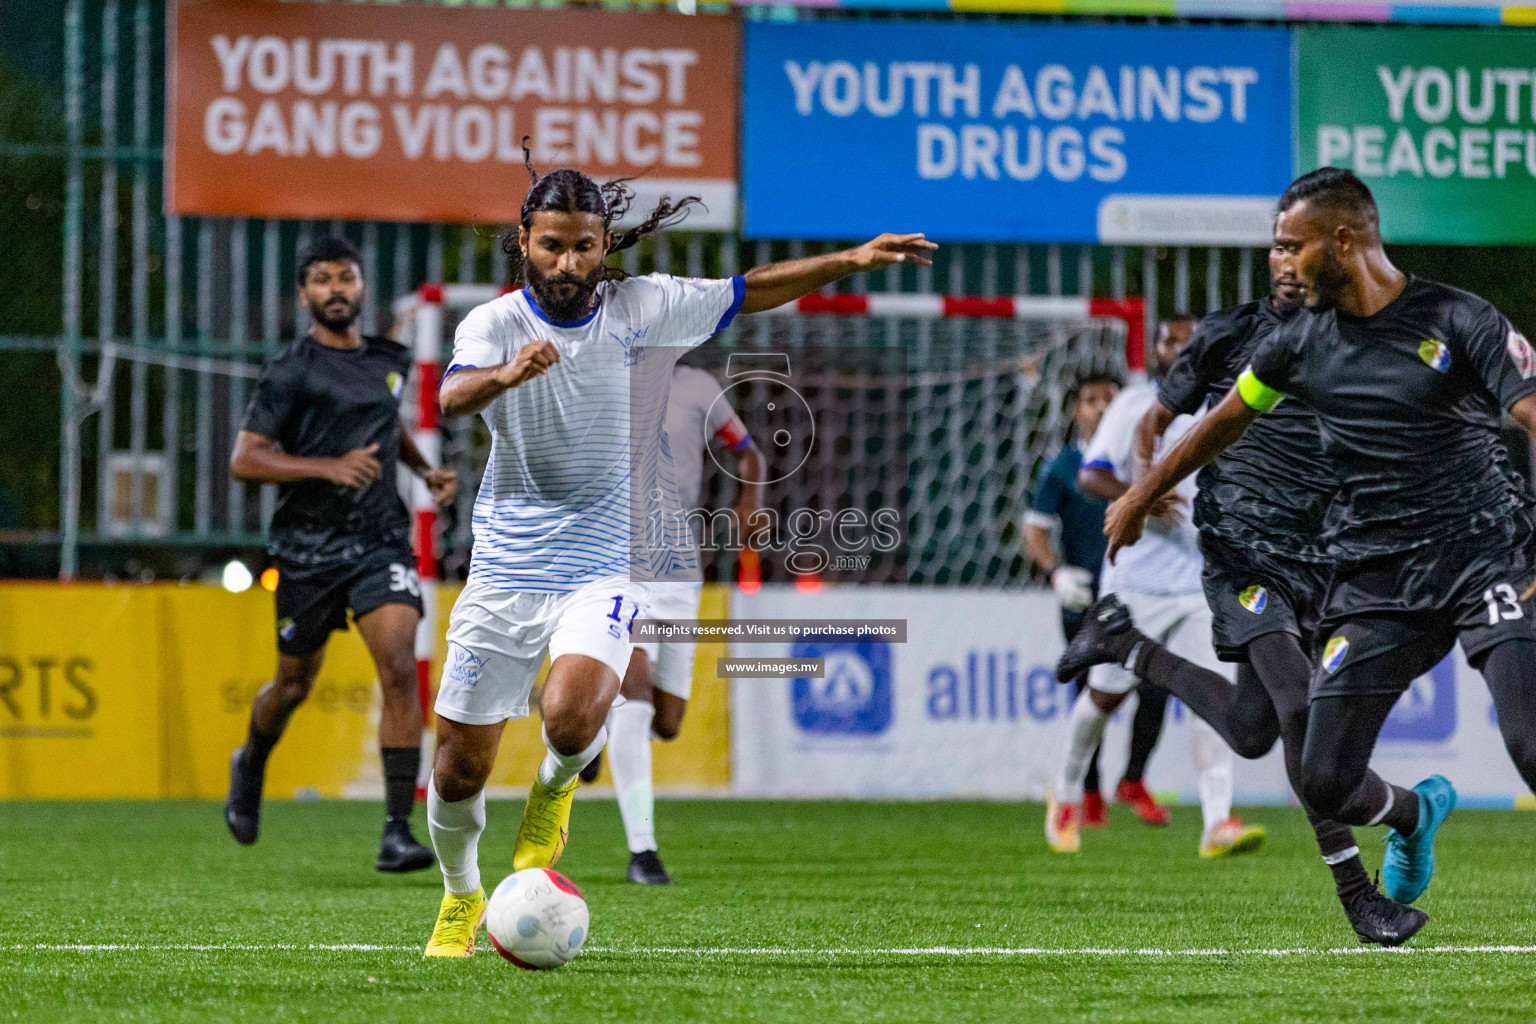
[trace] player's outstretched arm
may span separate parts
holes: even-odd
[[[525,344],[512,361],[489,368],[464,367],[453,370],[442,382],[439,392],[440,411],[449,416],[472,415],[482,410],[504,392],[548,371],[560,358],[556,347],[548,340],[537,340]]]
[[[251,431],[242,430],[237,435],[230,462],[231,475],[238,481],[250,483],[285,483],[308,479],[316,479],[350,487],[367,487],[381,476],[382,468],[376,456],[379,445],[375,443],[334,458],[296,456],[278,450],[273,439]]]
[[[1132,545],[1140,538],[1148,515],[1159,498],[1165,495],[1187,476],[1211,462],[1243,434],[1260,413],[1245,400],[1238,387],[1234,387],[1223,401],[1119,499],[1114,502],[1106,512],[1104,532],[1109,539],[1108,556],[1112,563],[1119,549]]]
[[[826,285],[858,272],[881,269],[898,263],[931,264],[929,257],[938,245],[925,239],[923,234],[895,234],[885,233],[859,247],[838,252],[755,267],[744,274],[745,294],[740,313],[754,313],[769,310],[817,291]]]

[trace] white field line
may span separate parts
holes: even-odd
[[[778,947],[587,947],[589,952],[622,955],[662,955],[707,957],[760,956],[848,957],[853,956],[920,957],[1051,957],[1078,956],[1101,957],[1305,957],[1374,954],[1536,954],[1536,946],[1502,945],[1382,948],[1374,946],[1323,948],[1192,948],[1182,949],[1093,947],[1073,948],[995,947],[786,948]],[[419,952],[420,945],[342,944],[139,944],[38,944],[13,944],[1,948],[19,952],[274,952],[286,951],[363,952]]]

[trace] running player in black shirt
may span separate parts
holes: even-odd
[[[1457,289],[1404,275],[1382,249],[1376,205],[1367,187],[1349,172],[1327,167],[1298,179],[1281,198],[1275,236],[1284,269],[1306,286],[1308,308],[1266,339],[1223,402],[1107,514],[1111,553],[1139,535],[1149,503],[1182,477],[1220,454],[1288,393],[1312,408],[1321,419],[1324,450],[1341,484],[1340,503],[1329,523],[1329,555],[1336,561],[1319,635],[1326,638],[1313,671],[1310,712],[1302,762],[1302,800],[1316,813],[1353,825],[1390,825],[1383,874],[1387,895],[1405,904],[1418,898],[1433,876],[1433,835],[1455,804],[1455,789],[1437,775],[1408,790],[1373,785],[1367,767],[1380,728],[1406,686],[1444,657],[1457,640],[1490,687],[1505,744],[1527,785],[1536,783],[1536,600],[1536,528],[1523,482],[1511,468],[1499,434],[1502,409],[1536,435],[1536,352],[1488,302]]]
[[[255,697],[247,742],[233,754],[225,821],[240,844],[256,841],[265,764],[293,712],[311,691],[331,631],[346,628],[349,609],[378,670],[384,700],[379,734],[386,786],[386,821],[376,867],[381,871],[414,871],[433,865],[432,851],[415,840],[408,827],[419,771],[423,723],[413,642],[423,609],[410,536],[410,517],[397,491],[396,464],[402,462],[424,479],[436,500],[446,505],[458,489],[455,473],[430,467],[400,423],[398,406],[412,362],[408,349],[385,338],[363,336],[357,323],[365,286],[356,249],[341,239],[323,239],[301,253],[298,270],[299,298],[314,318],[314,328],[267,365],[258,383],[231,458],[231,474],[243,481],[280,484],[279,501],[271,523],[268,550],[280,572],[276,595],[278,673]]]
[[[1310,657],[1331,571],[1323,539],[1325,518],[1339,488],[1323,450],[1318,417],[1302,404],[1288,401],[1254,423],[1246,435],[1201,471],[1193,518],[1200,531],[1206,596],[1212,610],[1214,642],[1222,660],[1242,662],[1235,687],[1223,676],[1182,659],[1136,629],[1128,612],[1110,595],[1085,616],[1090,624],[1062,655],[1068,672],[1099,662],[1127,663],[1135,651],[1135,674],[1174,693],[1215,728],[1240,757],[1261,758],[1281,739],[1288,778],[1296,792],[1302,792],[1301,765],[1308,714]],[[1271,249],[1271,295],[1206,316],[1159,386],[1159,400],[1145,415],[1136,436],[1142,464],[1150,463],[1154,445],[1177,415],[1193,415],[1228,393],[1260,344],[1301,309],[1306,291],[1282,270],[1283,252]],[[1330,867],[1344,911],[1362,941],[1393,945],[1408,941],[1428,919],[1422,911],[1384,898],[1369,881],[1350,827],[1308,812],[1325,863]]]

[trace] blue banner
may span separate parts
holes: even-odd
[[[1284,29],[841,21],[747,24],[743,116],[744,231],[753,238],[858,239],[883,231],[923,231],[933,238],[956,241],[1065,241],[1134,244],[1267,244],[1273,200],[1290,181],[1293,156],[1289,33]]]

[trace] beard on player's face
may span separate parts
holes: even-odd
[[[592,299],[606,269],[601,263],[586,277],[562,272],[546,275],[530,260],[524,264],[528,285],[538,302],[540,308],[549,319],[556,321],[575,321],[586,315],[590,310]]]
[[[1286,315],[1305,306],[1307,299],[1307,290],[1292,273],[1272,259],[1271,264],[1271,305],[1278,312]]]
[[[316,322],[332,332],[341,333],[347,332],[360,316],[361,308],[361,296],[352,301],[341,295],[332,295],[324,300],[323,304],[312,306],[312,314]]]
[[[1308,303],[1313,309],[1325,310],[1335,308],[1353,279],[1349,270],[1338,257],[1330,245],[1322,254],[1312,284],[1307,290]]]

